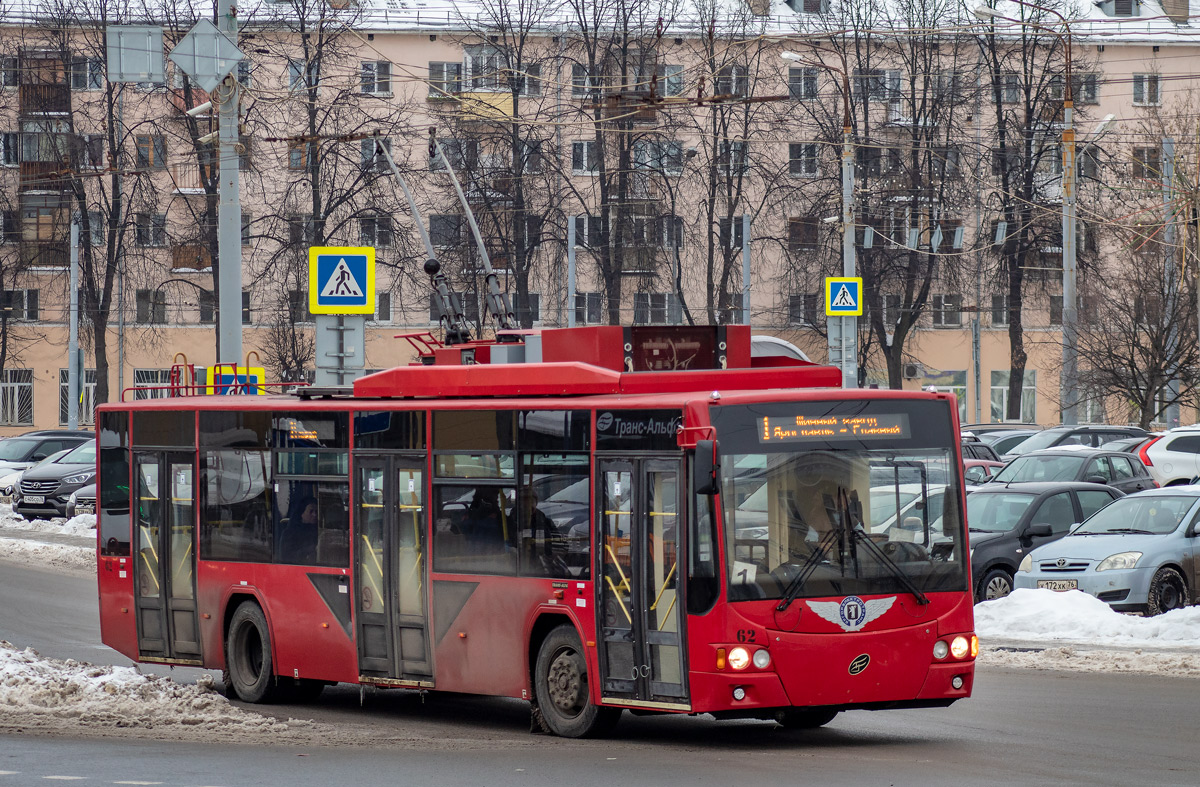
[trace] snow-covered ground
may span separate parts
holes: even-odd
[[[0,538],[0,557],[77,573],[81,572],[94,573],[96,564],[94,548],[46,542],[25,538]],[[67,520],[59,518],[48,520],[27,520],[13,513],[9,503],[0,503],[0,529],[20,531],[23,536],[37,534],[60,535],[86,537],[94,541],[96,537],[96,521],[94,515],[86,514]]]

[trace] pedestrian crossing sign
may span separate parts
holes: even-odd
[[[862,279],[855,277],[826,277],[825,282],[825,300],[827,316],[861,316],[863,312],[862,301]]]
[[[371,247],[311,247],[309,251],[309,311],[313,314],[373,314],[375,310],[375,249]]]

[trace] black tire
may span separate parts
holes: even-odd
[[[1005,597],[1013,591],[1013,576],[1006,570],[1002,568],[994,568],[987,571],[979,582],[977,590],[977,602],[997,599]]]
[[[257,603],[245,600],[236,609],[230,623],[226,638],[226,665],[229,676],[228,685],[240,700],[251,703],[265,703],[274,701],[277,696],[275,678],[272,671],[273,655],[269,632],[265,615]]]
[[[775,716],[775,720],[786,729],[815,729],[830,723],[838,714],[839,710],[819,709],[798,709],[792,708],[778,711]]]
[[[287,686],[280,680],[279,685],[281,697],[285,697],[289,702],[304,703],[310,703],[317,700],[328,684],[324,681],[309,679],[293,679]]]
[[[554,628],[541,644],[536,662],[534,680],[534,693],[543,722],[550,732],[562,737],[580,738],[601,736],[611,731],[618,721],[621,712],[619,708],[601,707],[592,702],[586,660],[578,635],[573,626],[565,624]]]
[[[1147,611],[1149,615],[1157,615],[1186,606],[1188,602],[1187,586],[1181,574],[1172,567],[1163,567],[1156,572],[1150,583],[1147,602]]]

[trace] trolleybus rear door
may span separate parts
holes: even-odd
[[[684,553],[680,547],[681,465],[678,459],[645,459],[600,461],[597,500],[600,507],[597,531],[600,572],[598,613],[603,645],[599,656],[603,696],[655,707],[679,707],[687,704],[682,632],[683,624],[679,558]]]
[[[365,679],[380,678],[432,686],[432,672],[426,611],[425,516],[422,459],[402,457],[356,457],[358,472],[358,510],[356,520],[356,556],[358,579],[355,599],[360,673]]]
[[[195,508],[193,495],[195,474],[194,457],[190,452],[141,451],[136,454],[137,522],[135,535],[137,552],[136,591],[137,596],[139,651],[143,657],[186,661],[197,660],[200,655],[195,589]]]

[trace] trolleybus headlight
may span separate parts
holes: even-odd
[[[745,670],[750,663],[750,656],[747,650],[743,647],[738,646],[731,649],[728,656],[728,662],[730,667],[735,670]]]
[[[758,649],[753,655],[752,661],[755,667],[759,669],[765,669],[769,667],[771,662],[771,658],[769,652],[765,649]]]
[[[965,658],[969,652],[970,646],[966,637],[961,635],[955,637],[952,641],[950,647],[951,653],[955,659],[960,659]]]
[[[937,640],[933,647],[933,654],[934,658],[939,660],[945,658],[949,651],[949,646],[944,640]]]

